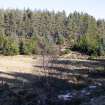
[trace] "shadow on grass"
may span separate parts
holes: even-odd
[[[98,72],[93,70],[90,73],[88,68],[87,69],[72,69],[66,66],[69,65],[77,66],[82,65],[86,66],[86,67],[92,67],[92,65],[99,65],[103,67],[104,67],[104,61],[88,62],[90,61],[77,61],[69,60],[71,61],[65,60],[61,60],[63,61],[53,61],[54,66],[46,66],[45,69],[47,70],[42,70],[42,71],[45,75],[47,72],[48,76],[39,76],[32,74],[26,73],[14,72],[10,73],[0,72],[1,75],[0,76],[1,83],[0,92],[0,104],[3,105],[42,105],[79,105],[80,100],[77,101],[72,103],[63,103],[63,101],[58,102],[57,96],[62,92],[66,91],[67,90],[71,91],[75,89],[77,90],[81,90],[82,89],[88,85],[87,82],[88,78],[95,79],[93,78],[97,79],[103,77],[103,79],[105,75],[104,71],[100,71]],[[84,84],[80,84],[70,83],[69,80],[75,77],[75,78],[79,79],[84,80]],[[1,88],[5,83],[9,84],[10,90],[11,91],[7,91],[8,89],[9,88],[5,88],[5,91],[2,89]],[[36,65],[35,68],[36,70],[36,67],[42,69],[44,68],[41,66]],[[64,79],[61,78],[64,76],[68,78],[68,80],[64,78]],[[1,76],[2,75],[6,75],[5,77]],[[83,75],[86,75],[87,73],[88,77]],[[11,77],[13,78],[8,78],[8,76]],[[56,65],[60,65],[60,67],[58,66]],[[66,65],[64,66],[61,65]],[[60,76],[59,78],[57,77]],[[5,93],[6,95],[3,94]],[[94,67],[92,68],[94,69]]]
[[[40,71],[44,73],[46,73],[44,72],[48,73],[49,76],[57,77],[65,79],[69,81],[73,80],[71,81],[78,83],[80,82],[78,81],[82,81],[82,83],[88,84],[98,80],[101,79],[104,81],[105,79],[105,60],[98,59],[96,60],[65,60],[67,59],[59,60],[60,59],[56,60],[50,61],[51,65],[50,63],[51,66],[45,66],[46,71],[45,69],[45,71]],[[35,67],[42,69],[43,67],[44,66],[35,65]]]
[[[69,60],[63,59],[65,60],[61,60],[51,61],[51,63],[56,64],[70,65],[75,66],[84,66],[90,68],[88,67],[93,67],[91,68],[102,66],[100,67],[105,67],[105,60],[101,59],[93,60]]]
[[[84,85],[77,84],[69,83],[68,81],[56,78],[57,77],[52,77],[51,75],[47,76],[37,76],[32,74],[24,73],[15,72],[9,73],[0,72],[0,74],[4,74],[7,75],[7,77],[0,77],[0,80],[4,82],[5,83],[7,83],[13,86],[13,87],[15,86],[19,87],[17,86],[27,86],[27,88],[30,87],[35,87],[39,88],[48,89],[52,88],[54,90],[58,92],[65,90],[69,90],[75,88],[73,89],[78,89],[83,86],[86,86]],[[8,76],[13,76],[11,77],[13,78],[8,78]]]

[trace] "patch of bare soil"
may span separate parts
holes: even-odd
[[[13,78],[13,76],[10,76],[5,73],[8,73],[18,72],[21,73],[32,73],[33,67],[33,63],[37,60],[32,58],[35,58],[32,56],[25,56],[19,55],[17,56],[0,56],[0,73],[1,71],[0,76],[1,77]]]
[[[34,57],[30,56],[23,56],[20,55],[16,56],[0,56],[0,70],[4,70],[3,69],[7,71],[11,71],[14,70],[19,71],[23,71],[23,69],[26,71],[31,69],[33,60],[32,58]]]

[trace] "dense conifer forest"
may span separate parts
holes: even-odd
[[[41,52],[41,48],[46,47],[48,53],[51,49],[52,44],[53,45],[60,45],[64,46],[64,45],[68,48],[82,52],[83,52],[89,55],[104,55],[105,53],[105,20],[97,20],[92,16],[86,13],[79,13],[75,11],[74,13],[66,14],[65,11],[59,12],[44,10],[37,10],[31,11],[30,9],[24,10],[12,9],[8,10],[0,9],[0,53],[6,55],[26,54],[40,54]]]

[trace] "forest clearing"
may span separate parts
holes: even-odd
[[[105,15],[103,11],[105,11],[105,1],[93,0],[20,0],[0,0],[0,105],[105,105]]]
[[[8,56],[0,56],[0,75],[1,79],[3,77],[8,79],[10,78],[15,79],[15,76],[11,76],[7,74],[9,73],[11,74],[15,73],[30,74],[37,76],[42,76],[46,75],[47,76],[51,76],[58,77],[60,79],[67,79],[69,81],[73,82],[77,82],[79,81],[76,81],[75,73],[78,76],[82,77],[83,76],[87,78],[88,78],[88,73],[95,72],[100,72],[105,70],[105,64],[104,58],[101,62],[101,59],[97,60],[90,60],[86,59],[89,58],[85,55],[83,56],[82,54],[82,58],[81,58],[81,54],[76,52],[72,52],[71,54],[66,54],[62,56],[55,59],[52,59],[51,56],[45,56],[44,61],[44,66],[43,63],[43,56],[39,55],[31,56],[26,55]],[[85,75],[82,74],[85,73]],[[17,75],[16,79],[18,77]],[[74,80],[74,81],[71,80],[75,79]],[[23,79],[24,81],[24,76]],[[6,83],[5,79],[4,80]],[[81,59],[79,59],[80,57]],[[79,55],[76,55],[77,54]]]
[[[44,102],[48,102],[50,104],[55,103],[53,104],[61,105],[65,104],[67,105],[71,102],[71,105],[82,105],[82,102],[84,103],[86,102],[87,103],[93,96],[92,105],[96,105],[95,102],[100,103],[103,98],[104,100],[104,95],[103,97],[101,93],[105,94],[104,90],[105,82],[105,71],[104,73],[105,67],[105,60],[88,60],[86,55],[82,55],[82,59],[78,59],[81,58],[81,54],[76,52],[72,52],[70,53],[65,55],[58,58],[54,59],[48,63],[49,59],[52,59],[51,56],[45,56],[44,61],[44,67],[43,64],[43,56],[39,55],[29,56],[24,55],[10,56],[0,56],[0,78],[2,85],[1,87],[0,85],[1,93],[2,94],[4,94],[3,97],[5,96],[5,98],[0,98],[2,99],[0,102],[3,103],[10,104],[12,101],[13,103],[17,102],[16,105],[21,104],[24,102],[24,105],[28,103],[27,98],[28,97],[33,97],[34,94],[36,98],[29,98],[29,102],[33,103],[33,105],[35,101],[38,105],[43,105]],[[50,98],[48,100],[46,95],[50,94]],[[38,103],[38,99],[42,103],[40,104]],[[97,95],[101,96],[96,99]],[[81,101],[81,99],[84,99],[84,101]],[[12,100],[11,99],[13,100],[8,102],[8,100]],[[6,98],[7,102],[4,100]],[[11,97],[7,96],[11,95]],[[25,96],[24,97],[24,98],[21,97]],[[11,98],[15,97],[14,98],[14,99]],[[17,98],[20,97],[19,99]]]

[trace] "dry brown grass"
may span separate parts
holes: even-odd
[[[35,57],[31,56],[27,56],[20,55],[16,56],[0,56],[0,72],[1,72],[8,73],[16,72],[23,73],[32,73],[33,67],[33,65],[36,61],[36,59],[32,59]],[[7,76],[8,75],[4,74],[1,73],[0,76],[0,77],[5,76],[7,77]],[[9,78],[13,78],[10,76],[8,76]]]

